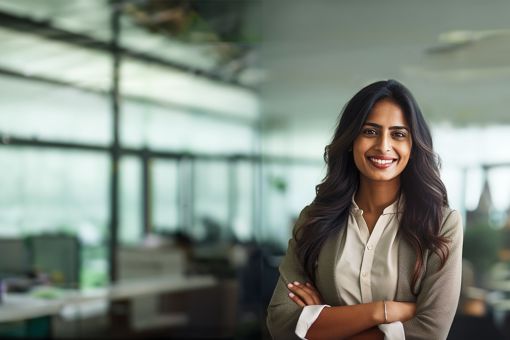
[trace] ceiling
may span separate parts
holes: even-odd
[[[119,44],[123,52],[120,74],[120,87],[122,95],[134,100],[149,101],[176,110],[209,115],[253,125],[259,118],[258,99],[254,87],[258,82],[256,75],[258,69],[252,57],[252,45],[244,42],[252,27],[237,24],[245,17],[246,6],[229,5],[232,1],[226,1],[215,9],[205,6],[206,2],[178,0],[127,0],[123,1],[95,0],[0,0],[0,70],[1,74],[73,85],[88,91],[108,94],[112,84],[112,55],[110,49],[112,8],[119,8],[121,15]],[[173,19],[176,12],[186,21],[182,26]],[[12,101],[19,100],[19,96],[8,99]],[[252,63],[248,68],[247,59]]]
[[[506,0],[483,1],[464,0],[425,1],[417,0],[359,1],[303,0],[216,0],[212,1],[142,0],[124,0],[122,7],[123,13],[121,42],[123,47],[159,58],[179,66],[181,73],[198,74],[211,74],[234,92],[239,85],[244,97],[256,92],[260,98],[264,126],[269,130],[281,130],[329,132],[345,102],[361,87],[375,80],[394,78],[406,84],[416,96],[427,118],[435,124],[445,123],[460,126],[479,124],[510,124],[507,100],[510,95],[510,2]],[[3,54],[0,58],[0,66],[17,69],[28,74],[41,74],[46,77],[64,77],[66,81],[104,90],[109,88],[110,69],[107,55],[80,49],[70,44],[66,53],[61,43],[43,43],[36,33],[2,28],[0,32]],[[103,42],[109,42],[111,1],[106,0],[0,0],[0,11],[49,23],[54,27],[86,35]],[[129,92],[151,98],[165,95],[142,93],[147,89],[139,84]],[[153,68],[150,77],[180,78]],[[145,74],[143,67],[139,68],[137,75]],[[168,9],[178,9],[179,16]],[[180,22],[174,19],[183,17],[187,20]]]
[[[361,87],[375,80],[394,78],[406,84],[416,96],[427,118],[436,124],[446,123],[461,126],[477,124],[510,124],[508,101],[510,93],[510,2],[499,0],[487,2],[470,0],[424,1],[392,0],[387,1],[364,0],[360,1],[287,1],[263,2],[263,41],[261,49],[261,60],[268,77],[262,88],[262,102],[268,128],[325,131],[329,131],[344,104]],[[460,30],[470,32],[454,35],[445,33]]]
[[[259,27],[252,17],[258,13],[253,1],[220,0],[211,1],[203,0],[32,0],[0,0],[0,11],[29,19],[48,23],[53,27],[76,33],[84,34],[102,41],[109,41],[111,34],[111,16],[112,8],[118,8],[122,14],[121,25],[120,44],[124,47],[151,54],[199,71],[214,71],[226,78],[228,72],[243,72],[242,63],[253,62],[251,54],[252,47],[259,38]]]

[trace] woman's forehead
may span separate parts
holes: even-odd
[[[402,109],[399,104],[392,100],[388,99],[383,99],[374,104],[374,105],[370,111],[365,123],[370,122],[375,123],[382,126],[390,125],[401,126],[407,126],[407,119]]]

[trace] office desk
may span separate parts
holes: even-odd
[[[164,293],[173,293],[205,288],[213,286],[218,282],[211,276],[174,276],[163,276],[151,278],[123,280],[104,288],[91,289],[85,290],[63,290],[61,295],[54,299],[46,299],[33,297],[29,294],[11,293],[4,294],[3,302],[0,306],[0,323],[21,321],[42,316],[47,316],[58,315],[65,309],[80,308],[80,306],[91,302],[102,302],[106,305],[110,302],[134,299],[136,297],[156,295]]]
[[[3,302],[0,306],[0,322],[13,322],[45,316],[58,314],[63,306],[61,301],[48,300],[32,297],[27,294],[21,294],[17,293],[15,294],[8,294],[4,295]]]

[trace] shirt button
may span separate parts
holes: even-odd
[[[367,248],[368,250],[372,250],[373,248],[373,246],[372,245],[368,245]]]
[[[367,276],[367,272],[362,272],[362,277],[366,277]]]

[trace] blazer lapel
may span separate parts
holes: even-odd
[[[398,265],[399,270],[398,272],[396,301],[408,302],[415,301],[416,297],[412,292],[411,288],[412,278],[414,272],[414,268],[416,259],[416,255],[414,249],[409,245],[410,244],[401,237],[399,242],[398,259]]]
[[[321,293],[325,303],[332,305],[340,305],[341,301],[338,294],[335,271],[340,244],[345,234],[345,226],[337,232],[336,237],[329,237],[326,241],[320,253],[318,260],[316,285]]]

